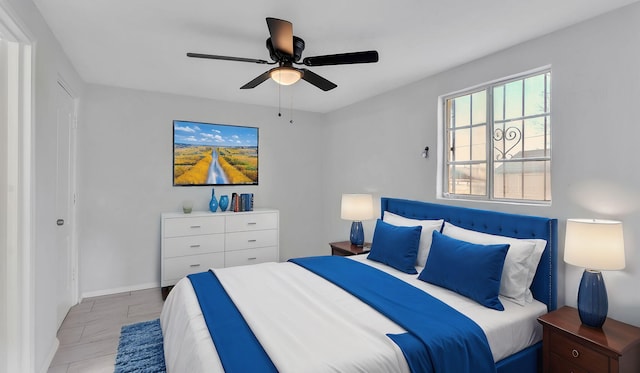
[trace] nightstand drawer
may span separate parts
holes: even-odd
[[[597,352],[577,342],[573,339],[554,331],[550,336],[550,343],[552,355],[557,355],[560,359],[565,360],[571,364],[578,366],[585,370],[587,372],[609,372],[609,359],[607,356]]]
[[[550,366],[551,372],[556,373],[590,373],[588,370],[584,369],[577,365],[573,364],[557,355],[552,353],[550,361]]]

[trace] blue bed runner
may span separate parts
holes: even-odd
[[[213,272],[209,271],[186,276],[191,282],[199,302],[207,326],[219,355],[224,370],[229,373],[238,372],[253,372],[257,373],[268,372],[277,372],[277,370],[257,339]]]
[[[290,261],[303,267],[339,286],[375,309],[408,331],[404,334],[388,335],[402,350],[412,372],[454,372],[495,373],[496,369],[488,342],[482,329],[473,321],[441,301],[393,276],[361,263],[338,256],[324,256],[292,259]]]

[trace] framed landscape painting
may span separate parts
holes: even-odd
[[[173,186],[258,185],[258,147],[259,129],[255,127],[173,120]]]

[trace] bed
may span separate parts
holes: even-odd
[[[382,221],[394,222],[392,218],[420,221],[444,220],[446,226],[434,233],[430,263],[435,263],[436,247],[450,238],[439,234],[440,230],[448,230],[453,233],[466,230],[536,242],[537,247],[543,242],[537,267],[529,275],[531,299],[517,304],[500,295],[500,305],[505,311],[489,308],[454,291],[417,279],[425,273],[434,273],[438,271],[425,271],[418,259],[415,269],[418,276],[388,266],[382,262],[370,260],[364,255],[346,258],[329,257],[301,258],[297,262],[273,263],[213,270],[216,276],[206,275],[206,281],[217,276],[217,285],[199,284],[195,277],[182,279],[174,288],[167,299],[161,315],[167,372],[221,372],[233,370],[220,359],[227,354],[238,354],[242,363],[255,362],[262,371],[327,371],[398,372],[421,371],[402,345],[414,346],[416,341],[403,339],[414,334],[411,323],[395,319],[394,310],[388,311],[388,304],[395,301],[360,295],[361,287],[378,286],[381,290],[387,284],[368,277],[370,272],[384,271],[388,283],[402,282],[409,285],[394,293],[436,297],[437,306],[429,306],[429,310],[438,310],[442,302],[481,329],[488,342],[491,363],[496,363],[488,371],[527,373],[538,371],[538,363],[541,352],[541,333],[536,317],[556,308],[556,273],[557,223],[555,219],[510,214],[393,198],[381,198]],[[346,282],[357,288],[344,290],[334,284],[342,281],[330,278],[337,274],[341,276],[348,272]],[[380,253],[379,247],[383,239],[377,224],[372,252]],[[264,356],[252,355],[254,339],[262,347]],[[231,347],[212,342],[213,334],[217,340],[227,339]],[[234,310],[225,313],[223,303],[230,301]],[[500,319],[514,319],[507,326],[497,322],[495,315]],[[236,331],[248,329],[253,337],[244,337]],[[216,319],[225,321],[218,327],[210,325]],[[448,312],[434,312],[428,318],[435,318]],[[412,227],[398,228],[391,224],[392,228],[408,232]],[[211,293],[206,301],[198,296]],[[446,354],[429,352],[435,357]],[[478,363],[474,356],[469,364]],[[440,363],[428,362],[433,367]],[[268,363],[260,363],[264,357]]]

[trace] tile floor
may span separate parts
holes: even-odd
[[[58,337],[60,344],[47,373],[72,373],[81,372],[100,373],[104,372],[113,373],[121,327],[125,325],[158,318],[163,304],[160,288],[154,288],[84,299],[80,304],[71,308],[58,332]]]

